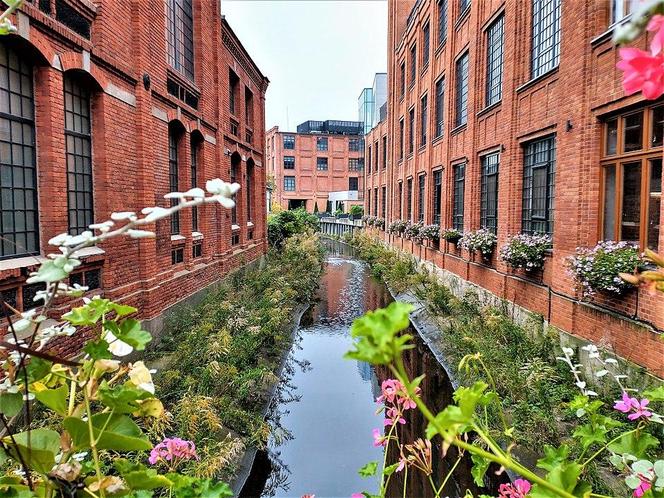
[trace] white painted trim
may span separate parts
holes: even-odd
[[[216,138],[213,136],[207,134],[205,135],[204,136],[204,140],[214,145],[218,144],[217,143]]]
[[[232,228],[233,231],[241,229],[240,228],[240,226],[235,224],[234,224],[233,223]]]
[[[119,87],[110,82],[109,82],[104,90],[106,94],[115,98],[133,107],[137,106],[136,105],[136,98],[134,94]],[[154,108],[153,109],[153,116],[154,114]]]
[[[199,232],[192,232],[192,238],[195,240],[199,240],[204,238],[204,237],[203,233]]]
[[[171,235],[170,240],[173,242],[178,241],[182,241],[187,239],[182,235],[180,234],[174,234],[176,235]]]
[[[77,256],[82,257],[86,257],[98,255],[104,255],[105,251],[102,249],[96,246],[90,246],[92,247],[87,247],[80,250],[76,252]]]
[[[153,116],[167,123],[168,123],[168,116],[167,112],[163,110],[156,107],[152,107],[152,111],[151,112],[152,116]]]

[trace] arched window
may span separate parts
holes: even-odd
[[[191,171],[191,187],[194,188],[199,186],[199,157],[202,144],[202,138],[198,132],[191,135],[191,158],[190,156],[191,164],[190,163]],[[196,207],[192,207],[192,231],[195,232],[199,230],[199,222],[198,211]]]
[[[254,162],[251,158],[247,163],[246,176],[246,192],[244,197],[246,203],[247,221],[250,222],[252,221],[252,186],[254,170]]]
[[[93,207],[93,190],[91,140],[90,92],[81,79],[69,73],[65,73],[64,80],[65,146],[67,169],[68,207],[68,227],[70,234],[77,234],[87,230],[94,218]]]
[[[35,129],[34,106],[33,71],[31,64],[18,56],[17,52],[4,44],[0,44],[0,245],[0,258],[39,253],[38,230],[38,208],[35,151]]]
[[[194,78],[194,58],[193,27],[193,15],[192,0],[167,0],[167,26],[168,48],[168,60],[170,65],[192,81]]]
[[[178,151],[180,139],[182,134],[174,122],[169,125],[169,192],[175,192],[179,191],[179,151]],[[175,235],[180,233],[180,221],[179,212],[171,214],[171,234]],[[171,199],[171,206],[175,206],[178,202],[177,199]]]

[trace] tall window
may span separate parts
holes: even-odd
[[[191,187],[194,188],[199,185],[199,167],[198,169],[199,156],[202,143],[200,138],[192,136],[190,148],[191,158]],[[198,207],[192,207],[192,231],[198,231],[199,229]]]
[[[445,86],[445,79],[441,78],[436,84],[436,91],[435,114],[435,134],[436,138],[442,136],[444,131],[444,108]]]
[[[247,164],[246,175],[246,189],[245,196],[246,208],[247,220],[248,222],[252,221],[252,199],[255,197],[252,195],[253,163]]]
[[[409,112],[409,154],[412,154],[414,150],[415,134],[415,110],[413,107]]]
[[[362,151],[363,147],[362,146],[363,139],[355,138],[350,138],[348,144],[349,152],[358,152]]]
[[[405,94],[406,80],[406,64],[404,60],[401,64],[400,69],[400,97],[402,100]]]
[[[438,0],[438,44],[441,45],[446,40],[447,32],[448,3],[448,0]]]
[[[181,134],[179,130],[172,124],[169,128],[169,192],[175,192],[179,191],[179,142]],[[180,221],[179,212],[176,212],[171,215],[171,234],[180,234]],[[177,199],[171,199],[171,206],[177,205]]]
[[[69,73],[65,73],[64,84],[65,146],[67,166],[68,208],[68,228],[70,234],[77,234],[87,230],[89,225],[93,223],[93,181],[91,145],[90,93],[87,87]]]
[[[410,79],[409,83],[412,87],[415,83],[416,78],[417,56],[416,46],[414,43],[410,50]]]
[[[379,144],[377,140],[374,144],[374,171],[378,173],[379,167]]]
[[[248,127],[253,127],[253,93],[248,89],[250,88],[245,87],[245,121]]]
[[[399,122],[399,160],[403,159],[404,154],[405,132],[405,127],[404,118],[402,117]]]
[[[471,0],[459,0],[459,13],[462,14],[469,8],[471,4]]]
[[[371,173],[372,159],[372,147],[373,146],[369,145],[367,151],[367,173]]]
[[[284,191],[289,192],[293,192],[296,190],[295,177],[296,176],[284,176]]]
[[[283,165],[284,169],[288,169],[293,170],[295,169],[295,157],[293,156],[284,156],[283,159]]]
[[[378,216],[378,201],[379,203],[378,194],[378,187],[375,187],[374,190],[374,216]]]
[[[486,105],[489,106],[494,104],[501,100],[502,96],[503,61],[504,39],[504,16],[502,15],[487,29],[487,64],[486,87]]]
[[[318,152],[319,151],[327,151],[328,149],[328,138],[326,137],[317,137],[317,141],[316,143]]]
[[[408,177],[407,182],[407,220],[412,222],[413,192],[413,179]]]
[[[455,110],[455,126],[460,126],[467,123],[468,88],[469,70],[469,55],[467,51],[457,60],[455,73],[456,81]]]
[[[550,137],[528,143],[524,149],[523,199],[522,206],[522,230],[527,233],[545,233],[552,234],[553,230],[555,173],[555,137]]]
[[[358,177],[349,177],[349,191],[357,191],[359,187],[358,181]]]
[[[611,0],[611,24],[615,23],[621,20],[634,11],[640,1],[641,0]]]
[[[193,27],[193,17],[192,0],[167,0],[167,26],[168,48],[168,61],[171,66],[192,81],[194,78],[194,58]]]
[[[230,172],[230,183],[236,183],[238,178],[238,173],[239,159],[236,163],[232,157],[232,162]],[[233,225],[237,225],[238,221],[237,212],[237,201],[235,205],[231,210],[231,221]]]
[[[328,169],[328,158],[326,157],[317,157],[317,170],[320,171],[327,171]]]
[[[498,178],[500,157],[498,153],[483,156],[481,159],[481,200],[480,223],[481,227],[487,229],[496,235],[497,231],[498,193]]]
[[[442,170],[438,170],[433,173],[434,184],[433,199],[432,212],[433,210],[433,224],[441,225],[442,194]]]
[[[606,240],[622,240],[638,243],[642,249],[649,248],[657,251],[660,228],[660,211],[662,184],[662,169],[664,122],[664,105],[660,104],[616,117],[607,121],[604,126],[604,146],[602,152],[602,189],[603,195],[602,224],[602,238]]]
[[[284,135],[283,138],[283,148],[286,149],[291,150],[295,149],[295,136],[291,135]]]
[[[535,78],[557,67],[559,63],[560,49],[560,18],[561,0],[533,0],[533,23],[532,46],[532,64],[531,77]]]
[[[429,62],[430,54],[430,24],[428,21],[423,28],[423,47],[422,52],[423,62],[423,66],[427,66]]]
[[[464,205],[465,183],[465,163],[461,163],[453,166],[454,179],[453,200],[453,228],[459,231],[463,231],[464,225]]]
[[[417,211],[418,221],[424,222],[424,216],[425,194],[425,175],[421,174],[418,178],[418,200]]]
[[[383,169],[387,169],[387,136],[382,137],[382,161]]]
[[[381,189],[381,218],[386,219],[387,196],[386,194],[387,190],[387,186],[382,186]]]
[[[398,206],[398,218],[401,219],[403,215],[403,182],[399,182],[398,185],[398,200],[397,198]]]
[[[421,99],[420,110],[420,146],[422,147],[426,145],[427,141],[427,130],[428,108],[428,96],[424,95]]]
[[[36,172],[33,74],[32,67],[26,60],[4,44],[0,44],[0,167],[3,173],[0,177],[0,214],[2,222],[0,226],[0,257],[4,258],[13,256],[39,253],[38,230],[37,179]]]
[[[229,110],[231,114],[237,115],[239,110],[237,107],[237,103],[239,84],[239,78],[233,71],[229,69]]]

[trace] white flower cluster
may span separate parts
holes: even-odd
[[[428,240],[432,240],[430,241],[436,240],[440,238],[440,228],[438,224],[432,224],[428,225],[424,225],[421,229],[419,235],[421,239]]]
[[[490,256],[493,251],[497,238],[493,233],[486,229],[481,229],[465,232],[459,241],[459,246],[464,249],[468,250],[470,252],[479,252],[485,257]]]
[[[396,220],[392,222],[388,225],[388,230],[389,234],[402,235],[408,224],[408,222],[404,220]]]
[[[509,266],[513,268],[521,268],[529,271],[541,268],[544,264],[546,254],[551,248],[552,241],[550,236],[546,234],[530,234],[520,233],[509,238],[507,243],[502,246],[500,250],[500,258]]]

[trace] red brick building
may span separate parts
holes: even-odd
[[[242,184],[233,212],[209,205],[156,224],[156,239],[117,239],[90,250],[71,280],[91,287],[89,292],[125,301],[140,308],[144,319],[158,318],[165,309],[212,283],[243,262],[253,260],[265,251],[264,97],[268,83],[221,14],[219,2],[196,0],[171,0],[151,2],[68,0],[36,0],[26,3],[13,18],[19,33],[0,39],[0,200],[2,205],[0,284],[3,298],[19,310],[30,309],[38,286],[24,284],[27,275],[46,254],[53,251],[47,240],[61,232],[79,233],[95,220],[106,220],[113,211],[138,210],[146,206],[168,206],[164,193],[204,185],[205,180],[217,177]]]
[[[664,233],[660,233],[664,112],[664,102],[645,102],[640,95],[626,97],[622,90],[617,51],[611,41],[613,27],[625,17],[629,2],[621,0],[486,0],[390,0],[388,40],[388,154],[386,170],[367,175],[366,191],[386,188],[387,221],[406,219],[466,230],[484,227],[497,233],[499,248],[510,235],[521,232],[549,232],[553,237],[553,250],[541,275],[533,276],[511,270],[494,255],[490,262],[481,262],[442,240],[438,250],[384,234],[393,244],[434,263],[442,269],[537,314],[562,331],[612,348],[619,354],[664,376],[664,301],[639,289],[618,300],[599,295],[590,303],[582,300],[566,270],[565,259],[580,246],[594,246],[599,239],[629,240],[664,252]],[[646,37],[636,44],[645,49]]]
[[[362,205],[364,157],[364,140],[362,134],[362,123],[345,121],[308,121],[298,126],[296,133],[279,131],[278,127],[271,128],[266,134],[266,154],[269,173],[273,180],[273,202],[287,209],[303,207],[309,211],[332,212],[336,209],[335,204],[342,205],[346,213],[351,205]]]

